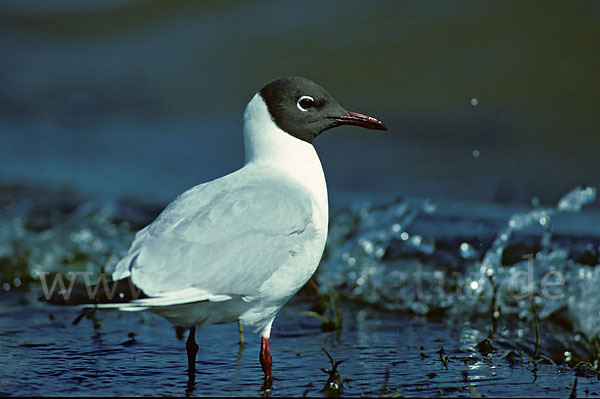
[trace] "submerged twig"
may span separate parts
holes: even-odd
[[[332,366],[331,370],[325,368],[321,368],[322,371],[328,374],[328,379],[324,386],[323,390],[327,395],[329,397],[340,397],[342,390],[344,381],[338,371],[338,366],[345,360],[335,361],[333,358],[325,348],[321,348],[330,360]]]
[[[464,370],[462,373],[463,379],[469,390],[470,394],[472,398],[482,398],[482,396],[471,383],[470,380],[469,376],[468,371]]]
[[[600,338],[596,337],[595,337],[592,342],[594,346],[594,353],[593,360],[594,362],[593,367],[598,375],[600,375]]]
[[[84,316],[87,316],[95,312],[96,309],[94,308],[83,308],[79,314],[72,322],[73,325],[78,325]]]
[[[491,341],[497,329],[497,321],[500,315],[500,309],[498,305],[498,284],[496,283],[493,275],[488,275],[488,278],[492,287],[493,291],[491,309],[491,323],[490,332],[488,337]]]
[[[445,354],[445,351],[443,347],[440,347],[440,350],[438,351],[440,359],[444,368],[447,370],[448,370],[449,357]]]
[[[538,355],[540,343],[540,342],[539,319],[536,306],[535,303],[535,296],[531,296],[531,304],[532,310],[534,317],[535,329],[536,335],[535,346],[534,350],[533,357],[534,360],[538,358]]]
[[[243,347],[245,344],[245,339],[242,322],[241,320],[238,320],[238,330],[240,339],[239,342],[240,347]]]
[[[577,397],[577,386],[578,380],[576,376],[569,396],[569,399],[576,399]]]
[[[389,386],[389,384],[390,368],[388,366],[385,371],[384,376],[383,384],[379,391],[379,396],[382,397],[389,397],[393,398],[404,397],[404,395],[400,393],[397,387],[395,387]]]

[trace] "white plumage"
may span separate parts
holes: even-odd
[[[261,333],[261,347],[259,357],[265,380],[265,389],[270,389],[273,379],[269,339],[272,324],[279,310],[308,280],[317,268],[325,246],[328,223],[328,204],[326,183],[321,164],[311,141],[324,131],[340,125],[355,125],[370,129],[386,130],[385,125],[373,117],[345,110],[323,88],[305,78],[291,77],[276,80],[264,86],[252,99],[246,107],[243,130],[246,160],[242,169],[223,177],[194,187],[177,197],[154,222],[138,232],[126,256],[118,263],[112,276],[116,287],[120,287],[116,299],[112,295],[76,296],[72,300],[58,295],[46,299],[53,304],[81,304],[85,306],[130,311],[148,310],[164,316],[178,326],[190,326],[187,345],[189,383],[193,383],[195,378],[195,362],[198,346],[195,341],[196,328],[217,323],[243,322]]]
[[[319,159],[313,146],[282,131],[273,121],[261,96],[257,94],[248,105],[244,117],[244,137],[247,162],[242,169],[216,180],[193,187],[174,200],[155,221],[137,234],[126,257],[119,262],[113,275],[114,280],[131,276],[133,283],[151,298],[140,299],[126,304],[107,304],[98,306],[130,310],[151,310],[166,317],[176,325],[201,327],[209,324],[234,322],[238,319],[260,331],[263,337],[268,337],[273,319],[285,302],[301,288],[315,271],[323,251],[327,234],[328,206],[325,179]]]

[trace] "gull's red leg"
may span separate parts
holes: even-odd
[[[195,340],[196,327],[192,326],[190,329],[187,342],[186,341],[186,346],[188,358],[188,377],[193,378],[195,374],[195,365],[196,355],[198,351],[198,346]]]
[[[261,337],[260,361],[263,372],[264,372],[265,385],[271,386],[273,380],[272,369],[272,358],[270,352],[269,338]]]

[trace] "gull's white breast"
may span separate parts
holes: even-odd
[[[232,322],[238,319],[261,330],[269,325],[282,305],[305,284],[317,267],[325,246],[328,218],[327,190],[320,161],[312,145],[291,136],[281,130],[273,122],[261,97],[257,94],[248,105],[244,118],[244,135],[246,151],[246,165],[236,172],[190,189],[173,201],[154,222],[138,233],[127,255],[117,266],[112,278],[119,279],[131,275],[134,284],[152,298],[135,301],[125,310],[150,309],[165,316],[178,325],[199,325]]]

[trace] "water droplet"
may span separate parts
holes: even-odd
[[[4,291],[9,291],[10,289],[10,285],[7,281],[5,284],[4,282],[2,286]]]
[[[14,287],[19,288],[22,284],[21,280],[19,279],[21,278],[16,277],[15,279],[14,277],[13,283]]]
[[[353,257],[349,257],[347,261],[348,265],[353,266],[356,264],[356,259]]]
[[[472,153],[472,157],[474,158],[478,158],[480,157],[480,153],[479,150],[473,150]]]
[[[410,236],[409,235],[407,232],[402,232],[400,236],[403,241],[404,241],[408,240]]]
[[[391,226],[391,230],[396,233],[400,231],[401,229],[401,225],[397,223],[395,223]]]
[[[422,241],[422,237],[420,235],[416,235],[412,237],[411,242],[413,245],[418,246],[420,245]]]
[[[572,360],[572,356],[571,352],[567,351],[564,352],[565,360],[567,362],[568,362]]]
[[[477,106],[478,104],[478,99],[476,98],[472,98],[470,101],[471,105],[473,106]]]
[[[366,240],[364,240],[363,242],[362,240],[362,245],[365,252],[365,253],[370,254],[374,251],[374,247],[372,243],[370,241]]]
[[[479,287],[479,283],[476,281],[472,281],[470,284],[470,288],[474,290],[475,290]]]
[[[428,198],[423,201],[422,206],[423,211],[428,214],[434,213],[437,209],[437,205],[433,200]]]
[[[460,245],[460,253],[461,255],[464,259],[468,259],[473,257],[477,254],[473,247],[468,243],[463,241]]]

